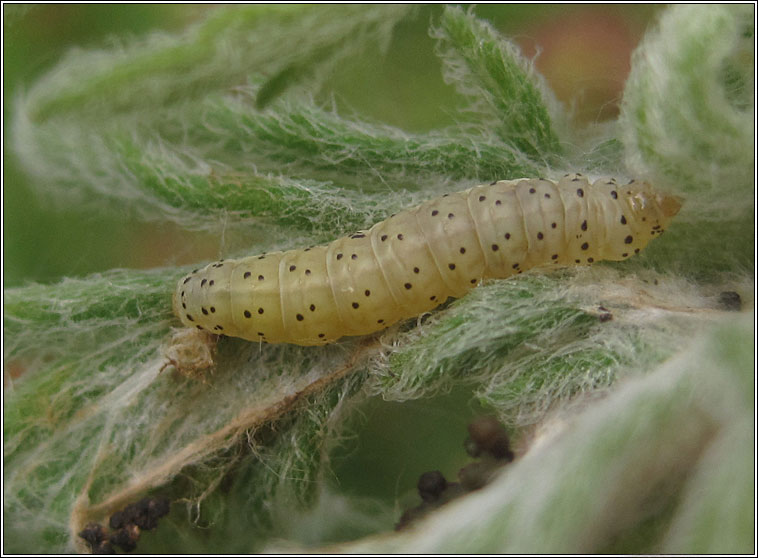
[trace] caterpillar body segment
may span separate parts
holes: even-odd
[[[347,335],[361,335],[380,330],[396,322],[433,309],[450,297],[460,297],[485,278],[506,278],[532,268],[590,264],[600,260],[623,260],[640,251],[653,237],[660,235],[682,204],[678,198],[655,193],[648,183],[636,181],[621,186],[611,179],[600,179],[591,184],[584,176],[575,173],[556,182],[540,179],[521,179],[496,182],[433,199],[395,215],[366,230],[338,239],[328,245],[215,262],[180,279],[174,298],[175,312],[185,325],[213,333],[272,343],[323,345]]]

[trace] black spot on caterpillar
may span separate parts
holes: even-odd
[[[497,182],[434,199],[390,217],[370,228],[321,246],[213,263],[180,279],[174,297],[174,310],[184,324],[204,331],[270,343],[292,343],[302,345],[323,345],[348,335],[364,335],[432,309],[451,297],[460,297],[483,279],[508,277],[539,266],[583,265],[602,260],[622,260],[636,253],[663,230],[682,205],[678,197],[655,193],[649,184],[636,180],[622,189],[606,178],[590,184],[586,177],[575,173],[556,182],[540,179],[520,179]]]

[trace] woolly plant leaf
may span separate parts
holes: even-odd
[[[295,408],[302,399],[309,415],[325,404],[325,418],[306,428],[302,421],[296,435],[304,439],[323,428],[323,422],[343,396],[340,380],[353,371],[367,349],[359,343],[335,345],[315,351],[285,346],[259,346],[230,340],[220,346],[216,371],[204,382],[161,371],[166,360],[159,349],[169,338],[172,324],[170,284],[176,279],[174,270],[155,272],[113,272],[80,280],[69,279],[54,286],[36,285],[5,291],[6,364],[19,376],[5,401],[6,533],[35,532],[30,509],[47,517],[38,534],[44,544],[57,545],[71,520],[80,527],[89,520],[100,520],[194,464],[235,448],[246,435],[254,446],[254,432]],[[306,496],[319,460],[318,444],[310,451],[292,447],[306,459],[277,460],[276,466],[268,465],[267,483],[275,485],[281,474],[292,481]],[[231,459],[206,473],[205,483],[223,474],[235,461]],[[332,389],[338,394],[335,401],[329,394]],[[286,420],[278,427],[286,432]],[[318,400],[307,400],[314,393]]]
[[[708,333],[693,340],[684,352],[645,377],[623,382],[615,393],[574,415],[559,415],[543,424],[529,452],[521,460],[505,468],[487,488],[439,508],[436,513],[403,532],[325,548],[318,551],[355,554],[420,553],[511,553],[516,554],[629,552],[622,542],[636,539],[646,518],[655,518],[663,527],[642,534],[643,552],[705,552],[715,549],[750,554],[753,543],[755,477],[748,472],[752,454],[750,421],[753,411],[752,314],[731,323],[719,323]],[[746,473],[738,477],[728,474],[739,471]],[[268,550],[283,550],[279,545]]]
[[[664,13],[657,27],[648,34],[634,56],[632,70],[624,94],[620,119],[629,168],[637,172],[650,175],[674,184],[684,192],[698,192],[710,195],[698,197],[695,203],[708,205],[702,210],[715,214],[724,206],[735,208],[730,201],[736,197],[746,199],[746,184],[752,184],[754,155],[754,103],[745,101],[754,97],[754,6],[678,6]]]
[[[445,65],[445,79],[463,94],[471,99],[471,110],[482,113],[482,119],[502,140],[538,160],[547,159],[561,151],[553,119],[560,114],[554,99],[542,79],[529,62],[521,55],[517,46],[501,35],[490,25],[458,7],[445,7],[439,25],[431,34],[438,40],[438,51]],[[497,124],[493,126],[490,117],[494,118]]]

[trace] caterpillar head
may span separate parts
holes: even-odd
[[[637,224],[641,232],[648,231],[655,231],[658,235],[667,227],[669,222],[679,211],[684,200],[678,196],[654,192],[649,183],[635,180],[629,183],[626,187],[627,200],[631,209],[633,216],[632,222]]]
[[[606,230],[609,231],[608,244],[603,248],[603,258],[613,260],[623,260],[641,251],[650,241],[664,232],[672,218],[676,215],[681,207],[683,200],[677,196],[658,193],[646,182],[637,180],[633,180],[618,190],[618,200],[621,205],[622,217]]]

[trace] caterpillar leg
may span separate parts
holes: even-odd
[[[168,344],[163,349],[164,356],[167,360],[161,368],[160,372],[171,366],[184,376],[195,378],[199,376],[205,371],[213,367],[218,336],[205,331],[192,328],[184,328],[175,333]]]

